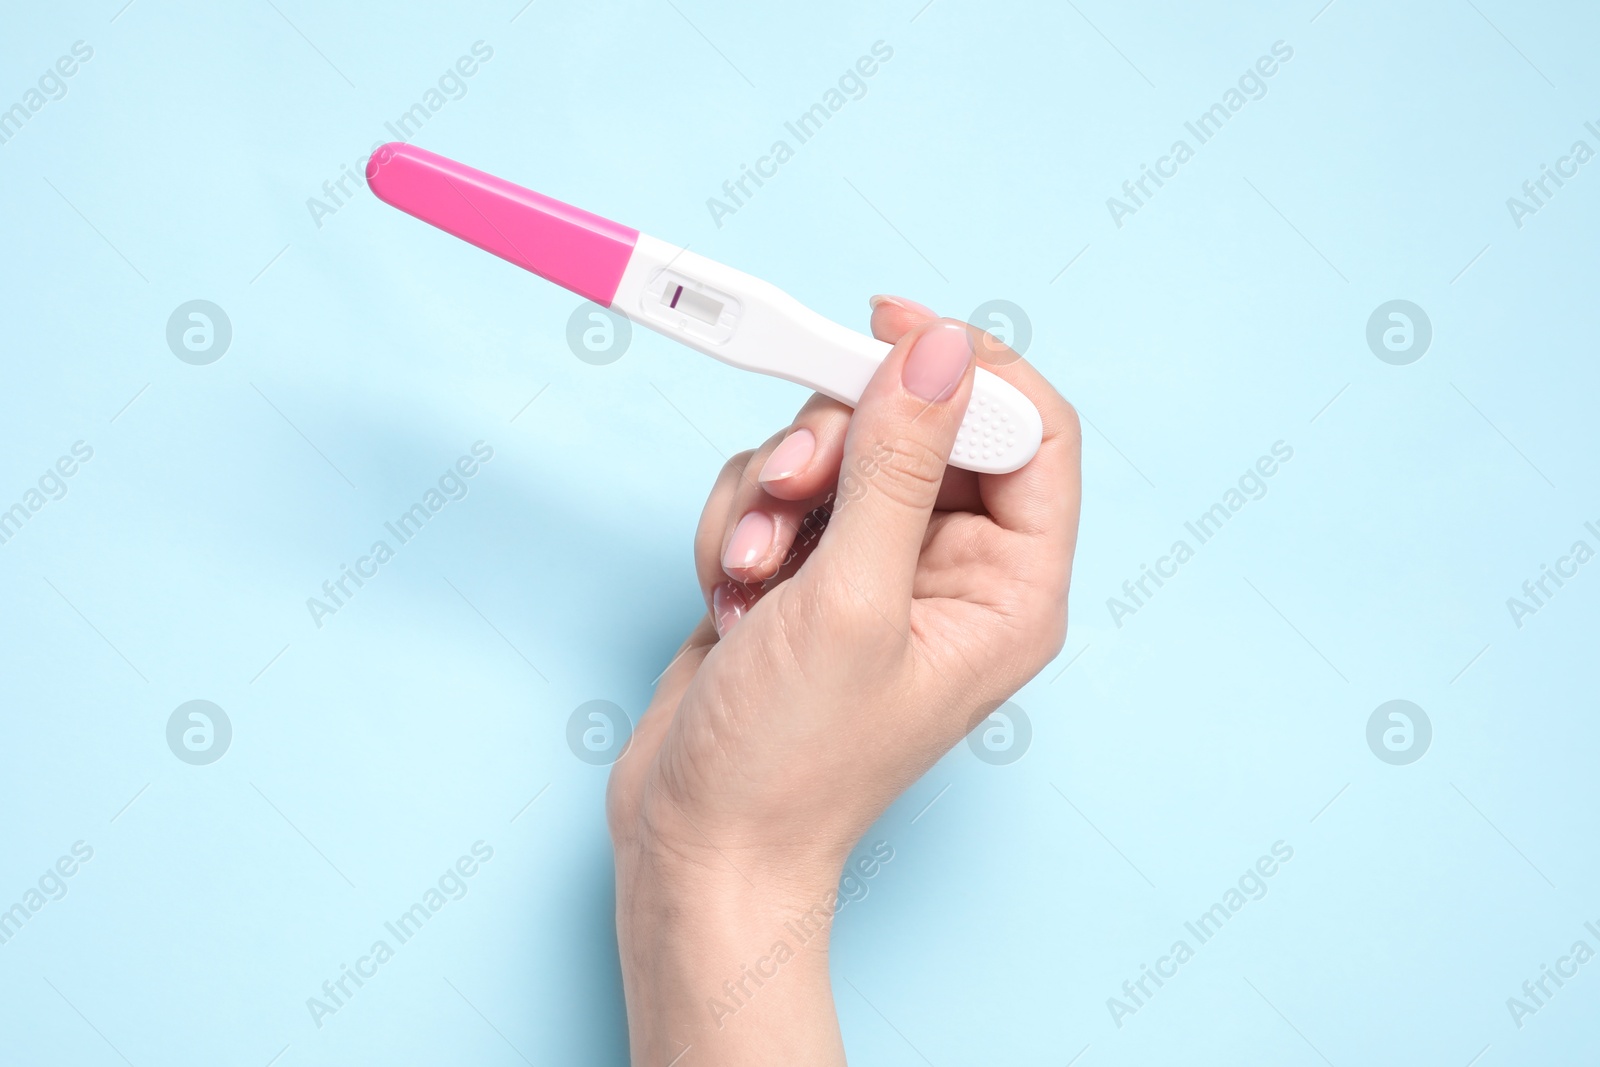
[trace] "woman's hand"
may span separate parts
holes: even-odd
[[[980,329],[942,319],[910,302],[874,298],[873,333],[894,345],[855,409],[815,396],[786,431],[728,462],[711,494],[695,540],[696,564],[709,611],[666,672],[609,784],[608,813],[617,855],[618,923],[635,1063],[665,1065],[690,1046],[682,1064],[844,1062],[826,976],[826,934],[799,942],[792,919],[807,913],[831,915],[841,869],[850,849],[895,798],[1056,655],[1062,646],[1080,497],[1080,432],[1075,412],[1038,373]],[[945,466],[972,389],[975,347],[981,364],[1019,388],[1039,409],[1045,432],[1035,459],[1009,475],[979,475]]]

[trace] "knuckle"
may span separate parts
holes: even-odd
[[[1068,632],[1068,609],[1067,598],[1064,593],[1059,596],[1046,596],[1038,606],[1038,619],[1033,629],[1041,651],[1041,665],[1057,658],[1064,649]]]
[[[724,534],[724,524],[722,518],[708,510],[703,513],[694,535],[692,547],[697,566],[704,574],[720,573],[720,559]]]
[[[924,441],[908,438],[901,438],[876,450],[872,472],[863,479],[893,502],[909,507],[918,508],[929,506],[937,496],[946,468],[946,457]]]
[[[1081,446],[1082,435],[1081,422],[1077,409],[1070,401],[1063,398],[1060,401],[1063,430],[1063,437],[1076,448]]]
[[[1068,592],[1065,584],[1055,573],[1035,568],[1025,568],[998,591],[996,606],[1012,638],[1012,644],[1021,661],[1034,672],[1060,655],[1065,646],[1068,629]]]
[[[1044,662],[1051,662],[1060,655],[1065,647],[1068,630],[1068,617],[1064,599],[1059,610],[1050,613],[1041,629],[1041,637],[1044,648]]]
[[[693,542],[693,546],[696,557],[702,560],[708,559],[720,554],[722,533],[711,521],[702,521],[696,532]]]

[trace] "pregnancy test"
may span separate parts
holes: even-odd
[[[736,367],[792,381],[853,407],[892,346],[833,322],[767,282],[622,225],[409,144],[396,142],[383,145],[371,155],[365,172],[369,186],[378,199],[702,353]],[[977,369],[972,396],[948,462],[979,473],[999,474],[1017,470],[1033,457],[1041,441],[1042,425],[1035,407],[1016,388],[981,366]]]

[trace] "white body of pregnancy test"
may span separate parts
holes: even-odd
[[[700,352],[736,367],[789,380],[853,407],[892,346],[832,322],[769,283],[686,250],[410,145],[392,144],[378,148],[367,165],[368,184],[380,199]],[[981,366],[977,369],[972,396],[948,462],[979,473],[1004,474],[1024,466],[1038,450],[1043,428],[1035,407],[1016,388]]]

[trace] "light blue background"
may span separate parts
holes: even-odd
[[[415,141],[770,279],[829,316],[864,327],[869,293],[899,292],[961,318],[992,297],[1016,301],[1032,319],[1034,360],[1085,415],[1085,501],[1067,650],[1017,697],[1035,730],[1030,750],[1006,767],[954,750],[873,831],[896,855],[839,919],[833,965],[846,1045],[859,1063],[1545,1064],[1574,1062],[1600,1038],[1600,961],[1517,1028],[1505,1002],[1600,920],[1594,658],[1600,568],[1589,566],[1519,630],[1505,603],[1599,519],[1593,318],[1600,173],[1591,163],[1519,231],[1505,202],[1599,120],[1591,7],[1501,0],[1189,4],[730,4],[711,0],[403,6],[116,1],[12,7],[0,43],[0,107],[82,39],[95,55],[0,151],[5,227],[0,507],[14,503],[78,439],[95,455],[0,552],[3,605],[0,908],[81,839],[95,855],[0,952],[0,1060],[22,1064],[624,1063],[626,1052],[602,797],[605,775],[567,750],[566,719],[585,700],[611,699],[634,715],[701,606],[689,559],[691,530],[719,464],[783,426],[804,396],[639,332],[615,364],[582,363],[564,340],[577,299],[360,195],[317,226],[306,205],[480,39],[494,54]],[[336,616],[313,626],[306,602],[479,439],[495,459]],[[336,1015],[314,1026],[305,1002],[478,839],[495,858]],[[1294,59],[1120,230],[1104,203],[1280,39]],[[1115,626],[1105,603],[1280,439],[1295,458],[1136,615]],[[1137,1014],[1114,1024],[1107,1002],[1280,839],[1295,858]],[[881,39],[895,55],[750,203],[716,227],[705,203]],[[1393,297],[1422,305],[1436,336],[1421,362],[1390,367],[1365,345],[1368,314]],[[1366,747],[1367,716],[1394,697],[1423,706],[1435,738],[1419,763],[1390,767]],[[222,705],[235,735],[219,763],[189,767],[166,747],[167,717],[191,698]],[[167,316],[194,297],[223,306],[235,335],[221,361],[192,367],[166,347]]]

